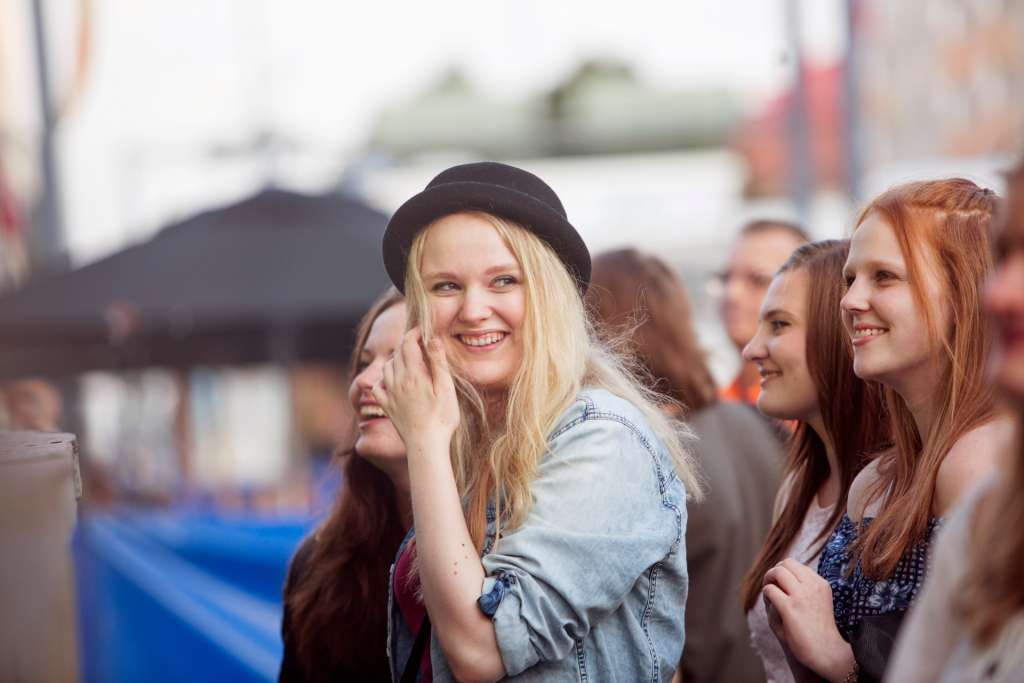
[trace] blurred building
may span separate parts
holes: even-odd
[[[847,186],[844,138],[846,134],[842,97],[846,70],[845,64],[807,65],[803,67],[804,102],[799,102],[795,87],[789,87],[743,121],[733,137],[732,144],[750,166],[744,193],[749,199],[785,195],[790,189],[792,143],[787,127],[795,107],[803,105],[807,123],[806,133],[810,150],[811,176],[816,188],[843,191]]]
[[[940,157],[978,157],[1018,152],[1024,144],[1024,4],[1018,0],[904,0],[900,2],[877,1],[862,4],[856,51],[861,90],[865,149],[869,166]]]
[[[369,142],[371,149],[399,159],[432,152],[456,150],[486,158],[560,157],[587,154],[608,154],[674,151],[722,147],[741,116],[737,95],[724,88],[658,89],[638,79],[629,65],[618,61],[588,60],[551,90],[514,98],[502,98],[486,94],[471,83],[459,69],[453,69],[421,93],[382,111]]]

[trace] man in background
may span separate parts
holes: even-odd
[[[739,353],[750,340],[756,331],[761,303],[774,274],[796,248],[809,241],[809,237],[803,229],[794,223],[772,220],[755,220],[744,225],[732,247],[724,270],[715,276],[719,297],[719,315],[726,332]],[[740,370],[734,380],[719,390],[720,399],[754,405],[760,392],[759,377],[756,365],[741,360]]]

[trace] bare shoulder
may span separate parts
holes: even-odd
[[[971,430],[958,439],[943,460],[937,473],[934,503],[934,513],[938,516],[947,515],[965,493],[984,477],[994,473],[1002,453],[1011,445],[1013,434],[1013,422],[1008,418],[997,418]]]
[[[847,500],[847,515],[854,521],[858,521],[867,516],[875,516],[870,512],[879,504],[879,500],[872,500],[871,496],[880,478],[879,466],[888,455],[883,453],[873,459],[862,468],[851,484]]]

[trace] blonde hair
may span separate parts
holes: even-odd
[[[538,465],[547,450],[547,438],[560,416],[566,411],[584,386],[602,388],[636,405],[665,446],[691,499],[700,499],[701,492],[689,452],[684,445],[691,435],[684,425],[667,417],[658,407],[665,400],[638,382],[634,362],[602,344],[593,330],[576,282],[550,246],[521,225],[485,212],[465,212],[487,221],[500,235],[522,268],[526,310],[523,322],[523,361],[510,382],[503,421],[491,425],[480,393],[453,367],[462,421],[451,444],[452,466],[465,507],[468,529],[478,551],[482,551],[487,529],[487,506],[494,501],[496,543],[503,528],[514,529],[522,524],[531,506],[530,486],[535,478]],[[430,308],[420,269],[426,237],[432,224],[421,230],[411,245],[405,283],[410,327],[420,325],[425,339],[432,336]]]

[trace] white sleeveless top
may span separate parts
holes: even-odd
[[[765,669],[767,683],[795,683],[794,678],[781,645],[771,629],[764,604],[762,591],[754,605],[747,614],[747,621],[751,636],[752,647],[761,659]],[[835,506],[819,507],[816,495],[809,506],[802,525],[785,557],[795,559],[816,570],[820,552],[810,555],[822,544],[822,540],[814,543],[827,524]]]

